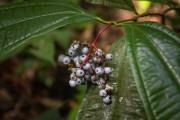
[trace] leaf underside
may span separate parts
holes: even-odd
[[[145,107],[147,114],[149,120],[165,120],[169,119],[174,120],[178,120],[180,117],[180,59],[180,37],[175,33],[164,26],[160,24],[153,22],[145,22],[141,23],[129,23],[124,25],[125,31],[125,38],[131,65],[132,67],[135,80],[137,87],[139,91]]]
[[[64,0],[37,0],[39,1],[34,1],[26,2],[15,4],[3,6],[0,7],[0,55],[10,51],[12,50],[23,43],[28,39],[48,32],[54,29],[73,23],[77,23],[96,18],[94,16],[89,14],[84,10],[79,7],[78,6]]]
[[[77,120],[118,120],[116,119],[123,120],[127,119],[130,120],[137,120],[142,119],[142,120],[146,118],[144,108],[138,92],[133,78],[132,71],[129,65],[130,65],[126,53],[125,43],[123,39],[115,42],[111,48],[109,52],[113,54],[113,60],[110,62],[108,62],[108,66],[112,66],[114,69],[113,73],[109,76],[108,80],[108,84],[109,84],[114,87],[114,90],[111,95],[112,97],[112,104],[108,105],[105,105],[102,100],[102,99],[99,95],[99,90],[97,86],[93,85],[90,86],[87,91],[80,108],[77,118]]]
[[[87,2],[95,4],[101,4],[106,6],[120,8],[120,9],[124,9],[132,11],[136,13],[135,7],[134,6],[132,0],[86,0]]]

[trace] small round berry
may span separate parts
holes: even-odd
[[[79,78],[76,79],[76,84],[78,85],[82,83],[81,79]]]
[[[76,50],[80,47],[80,44],[76,43],[72,44],[70,49],[75,51]]]
[[[105,84],[105,80],[102,78],[99,79],[99,80],[101,84]]]
[[[77,57],[73,57],[73,61],[75,62],[79,60],[79,56],[75,56]]]
[[[84,62],[86,58],[86,55],[84,54],[80,56],[80,60]]]
[[[104,69],[101,67],[97,67],[95,70],[96,74],[98,75],[102,75],[104,73]]]
[[[79,62],[80,61],[76,61],[75,65],[76,63],[76,67],[79,67],[80,69],[81,65]]]
[[[87,47],[83,47],[81,51],[83,54],[88,54],[89,50],[89,48]]]
[[[82,69],[78,69],[76,72],[77,77],[81,77],[84,76],[85,73],[84,72]]]
[[[108,74],[112,72],[113,70],[113,68],[107,67],[104,68],[105,74]]]
[[[106,104],[110,104],[112,102],[110,96],[109,95],[103,98],[103,102]]]
[[[103,53],[101,49],[97,49],[99,50],[96,50],[95,54],[99,56],[102,56]]]
[[[107,94],[106,90],[103,89],[99,91],[99,95],[102,97],[106,97],[107,95]]]
[[[77,85],[75,80],[71,80],[70,79],[69,84],[71,87],[75,87]]]
[[[77,76],[73,73],[71,73],[70,78],[73,79]]]
[[[112,54],[106,54],[106,60],[112,60],[113,56],[112,58]]]
[[[74,56],[76,52],[74,50],[70,49],[68,51],[69,56]]]
[[[101,58],[97,57],[93,57],[93,61],[96,63],[100,63],[101,62]]]
[[[90,74],[86,72],[86,75],[85,73],[84,78],[86,81],[90,79]]]
[[[69,56],[65,56],[63,59],[63,64],[67,65],[68,64],[72,61],[71,60]]]
[[[89,70],[91,68],[91,64],[87,63],[84,65],[83,66],[84,71],[85,70]]]
[[[63,58],[66,56],[64,54],[60,54],[58,57],[58,61],[61,62],[63,62]]]
[[[106,84],[105,90],[108,91],[113,91],[113,87],[109,86],[111,85]]]
[[[96,79],[96,75],[92,75],[91,77],[91,81],[96,81],[97,77]]]

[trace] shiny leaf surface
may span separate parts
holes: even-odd
[[[132,0],[85,0],[88,2],[95,4],[101,4],[106,6],[120,8],[120,9],[124,9],[132,11],[136,13],[135,7],[134,6]]]
[[[54,29],[64,26],[68,24],[77,23],[96,18],[94,16],[89,14],[84,10],[79,7],[78,6],[64,0],[42,0],[34,1],[32,0],[32,1],[15,4],[3,6],[0,7],[0,54],[3,54],[12,50],[18,46],[25,42],[30,38],[37,36],[41,34],[46,33]]]
[[[125,37],[126,43],[128,50],[128,54],[132,68],[136,84],[139,91],[145,107],[147,115],[149,120],[178,120],[180,117],[180,59],[180,36],[175,33],[164,26],[160,24],[153,22],[145,22],[141,23],[129,23],[124,25],[125,31]]]

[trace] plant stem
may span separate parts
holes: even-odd
[[[112,22],[108,22],[110,23],[106,26],[100,31],[99,32],[96,36],[96,37],[90,45],[91,47],[90,46],[90,51],[85,59],[84,63],[82,65],[88,61],[93,51],[93,49],[99,50],[98,49],[95,45],[97,41],[98,41],[101,34],[112,25],[114,24]],[[81,67],[82,67],[82,66],[81,65]]]
[[[93,42],[92,45],[95,45],[99,38],[101,34],[113,24],[111,21],[108,26],[107,24],[106,28],[105,26],[101,31],[100,30]]]
[[[171,7],[163,11],[165,12],[161,13],[145,13],[137,15],[129,19],[118,21],[106,21],[100,18],[97,18],[98,21],[105,24],[110,24],[111,23],[116,26],[122,26],[123,23],[130,22],[134,22],[132,21],[136,22],[138,18],[142,17],[151,16],[158,16],[162,17],[162,24],[166,23],[165,22],[165,13],[166,15],[169,11],[174,10],[180,10],[180,9],[179,5],[178,7]]]

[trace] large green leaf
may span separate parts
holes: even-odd
[[[134,81],[127,54],[126,55],[126,50],[124,40],[117,40],[119,41],[115,42],[110,51],[113,55],[113,59],[110,63],[109,61],[108,66],[112,66],[114,69],[114,71],[109,77],[108,83],[112,86],[113,86],[115,90],[112,94],[112,104],[108,105],[105,105],[102,100],[102,99],[99,95],[99,89],[95,86],[91,85],[87,90],[86,95],[81,105],[78,116],[77,115],[77,120],[118,120],[116,119],[123,120],[136,120],[145,119],[145,112],[139,95]]]
[[[125,34],[126,44],[128,49],[128,53],[131,63],[136,84],[139,91],[145,107],[147,114],[149,120],[178,120],[180,117],[180,37],[175,33],[164,26],[160,24],[153,22],[144,22],[142,23],[129,23],[124,25],[125,30]]]
[[[85,0],[88,2],[95,4],[101,4],[107,6],[119,8],[128,10],[132,11],[136,13],[135,7],[134,6],[132,0]]]
[[[32,0],[32,1],[15,4],[0,7],[0,55],[12,50],[23,43],[28,39],[50,31],[59,27],[61,27],[65,25],[73,23],[77,23],[96,18],[93,15],[89,14],[84,10],[79,7],[78,6],[64,0]]]

